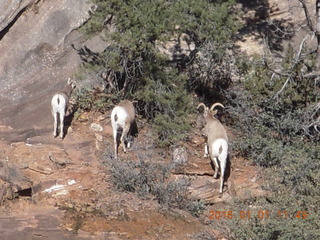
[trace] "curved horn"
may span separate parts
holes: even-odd
[[[197,107],[198,110],[201,106],[203,106],[205,110],[207,108],[204,103],[200,103]]]
[[[212,110],[217,106],[221,106],[219,107],[225,108],[224,105],[218,102],[216,103],[215,103],[210,107],[210,111],[214,111]]]

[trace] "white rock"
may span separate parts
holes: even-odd
[[[103,127],[100,125],[96,123],[92,123],[90,126],[90,130],[94,131],[95,132],[102,132],[103,131]]]

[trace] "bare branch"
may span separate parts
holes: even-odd
[[[301,53],[304,45],[307,39],[310,35],[307,35],[302,41],[299,48],[298,54],[296,56],[296,60],[295,58],[297,64],[298,61],[299,63],[300,56],[301,58]]]
[[[295,60],[292,66],[291,65],[291,70],[292,70],[293,70],[300,61],[302,50],[305,43],[305,42],[310,35],[307,35],[302,41],[300,45],[299,49],[296,56],[295,55]],[[286,87],[288,83],[289,83],[291,79],[292,81],[292,76],[290,75],[287,79],[284,84],[281,88],[275,95],[273,98],[273,99],[277,98]],[[292,71],[289,71],[291,72],[292,72]]]
[[[320,75],[320,71],[312,71],[314,72],[310,72],[302,76],[305,78],[312,78],[319,77]]]
[[[302,7],[304,11],[307,22],[307,25],[312,32],[316,32],[317,31],[312,22],[308,8],[306,3],[305,0],[299,0],[299,1],[302,5]],[[318,3],[319,0],[317,0]]]
[[[273,98],[274,99],[278,98],[278,97],[286,87],[286,85],[290,82],[291,78],[292,77],[288,77],[284,84],[281,88],[275,95]]]
[[[274,27],[276,29],[272,31],[272,32],[276,34],[278,37],[283,38],[287,37],[288,35],[290,36],[294,34],[294,33],[298,31],[299,30],[291,31],[284,31],[284,29],[282,28],[272,20],[271,19],[267,19],[266,21],[268,24],[269,25]]]
[[[315,33],[315,34],[317,38],[317,51],[316,49],[317,53],[319,48],[320,42],[320,0],[317,0],[316,3],[316,7],[317,23],[317,27]]]
[[[320,127],[320,117],[319,113],[320,109],[320,101],[314,108],[312,111],[312,113],[310,117],[311,121],[307,126],[307,128],[313,127],[317,132],[320,132],[319,125]],[[314,119],[316,120],[313,120]]]

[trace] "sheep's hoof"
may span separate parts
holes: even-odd
[[[219,194],[218,198],[222,198],[222,195],[224,194],[220,193]]]

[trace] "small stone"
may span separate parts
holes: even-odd
[[[103,121],[107,118],[106,117],[102,115],[98,117],[97,120],[97,121],[101,122],[99,121]]]
[[[103,140],[103,136],[97,133],[95,133],[95,137],[98,141],[102,142]]]
[[[70,126],[67,131],[68,134],[73,133],[73,130],[71,126]]]
[[[100,125],[96,123],[92,123],[90,126],[90,129],[93,131],[98,132],[102,132],[103,131],[103,127]]]
[[[179,148],[174,149],[173,153],[173,157],[172,159],[173,163],[180,165],[186,164],[188,160],[188,154],[186,148],[182,147],[177,147]]]
[[[95,145],[95,146],[97,150],[101,150],[100,143],[96,138]]]
[[[49,175],[53,173],[53,170],[49,167],[38,164],[35,160],[34,162],[30,163],[28,166],[29,169],[40,173],[42,174]]]

